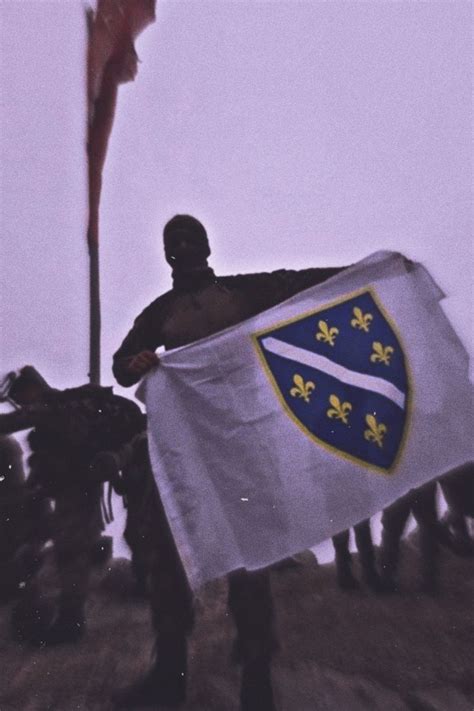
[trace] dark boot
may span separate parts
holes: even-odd
[[[350,563],[346,561],[341,561],[336,559],[336,573],[338,586],[345,591],[351,591],[359,589],[359,584],[357,580],[354,576],[352,572]]]
[[[359,585],[352,572],[352,558],[349,549],[349,530],[347,529],[333,536],[332,540],[335,551],[335,559],[337,583],[342,590],[349,591],[357,589]]]
[[[398,549],[398,545],[396,552],[391,549],[382,547],[380,557],[380,591],[386,593],[396,593],[400,591],[399,583],[397,579]]]
[[[258,659],[270,660],[279,647],[275,631],[273,602],[271,593],[270,578],[267,570],[251,572],[241,570],[232,572],[229,576],[228,605],[236,627],[237,635],[233,648],[232,660],[243,664],[252,663]]]
[[[374,593],[379,594],[384,594],[386,591],[386,587],[384,583],[375,568],[371,570],[364,571],[364,580],[366,584]]]
[[[455,512],[449,512],[439,524],[438,529],[438,539],[441,544],[448,548],[456,555],[462,557],[474,557],[474,541],[470,536],[465,517]]]
[[[242,669],[240,696],[240,711],[275,711],[275,706],[271,680],[270,661],[256,661],[245,664]]]
[[[232,656],[242,664],[241,688],[240,693],[241,711],[275,711],[270,671],[271,659],[278,646],[274,626],[274,616],[269,573],[265,570],[250,572],[240,570],[232,573],[229,577],[229,591],[228,602],[237,630],[237,636]]]
[[[411,492],[384,509],[382,517],[382,539],[380,549],[379,568],[382,587],[382,592],[391,593],[399,592],[399,585],[397,580],[400,552],[400,543],[410,512],[413,496]]]
[[[430,482],[413,493],[412,502],[412,512],[418,524],[418,536],[420,555],[421,579],[420,590],[426,594],[433,595],[438,591],[439,577],[439,543],[443,530],[439,523],[436,502],[436,483]]]
[[[115,708],[128,709],[147,706],[156,707],[177,708],[185,702],[186,694],[186,669],[181,671],[166,669],[167,664],[162,667],[156,664],[148,671],[146,675],[131,685],[117,692],[113,697]]]
[[[365,520],[353,527],[354,529],[356,543],[359,554],[359,560],[362,571],[363,580],[370,589],[377,594],[385,592],[384,587],[376,568],[375,559],[375,555],[370,526],[370,520]]]
[[[381,572],[379,577],[380,581],[380,591],[387,594],[396,593],[400,592],[400,588],[396,573],[397,573],[398,549],[395,556],[393,551],[382,547],[380,567]]]
[[[439,590],[439,564],[438,560],[439,554],[439,547],[436,535],[436,528],[433,526],[419,525],[419,534],[421,561],[421,578],[420,591],[428,595],[436,595]]]

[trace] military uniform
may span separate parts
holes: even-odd
[[[396,579],[399,565],[400,543],[411,512],[419,527],[419,541],[421,560],[421,588],[427,592],[434,592],[438,584],[439,570],[438,561],[440,544],[445,545],[459,555],[474,556],[474,544],[467,529],[466,517],[474,517],[474,466],[471,462],[445,474],[439,481],[448,506],[448,512],[444,523],[439,520],[436,499],[436,481],[429,482],[418,489],[410,491],[385,509],[382,515],[382,539],[380,552],[381,581],[383,590],[394,591],[399,586]]]
[[[451,471],[440,479],[441,487],[448,506],[448,511],[444,520],[447,531],[448,540],[446,544],[457,554],[470,557],[474,556],[474,541],[470,534],[467,521],[474,518],[474,463],[470,462]]]
[[[14,596],[18,589],[18,582],[15,561],[16,554],[25,539],[27,524],[25,506],[25,477],[23,467],[21,447],[14,438],[6,435],[0,435],[0,601],[5,601]]]
[[[370,588],[376,592],[382,592],[382,584],[376,568],[375,555],[370,525],[370,519],[367,519],[353,526],[356,544],[359,555],[359,560],[362,571],[363,579]],[[358,584],[352,572],[351,567],[352,560],[349,548],[349,530],[345,530],[332,537],[333,544],[335,551],[335,559],[338,584],[342,589],[347,590],[355,589]]]
[[[140,588],[149,598],[155,632],[158,672],[150,677],[146,691],[152,702],[159,691],[161,703],[173,702],[183,697],[185,692],[186,650],[186,638],[192,629],[194,618],[192,594],[170,530],[165,512],[154,479],[148,452],[147,431],[143,431],[118,450],[100,452],[92,466],[102,471],[112,484],[116,493],[123,497],[127,512],[124,536],[132,552],[132,568]],[[124,701],[126,707],[139,705],[132,687],[132,697],[128,694]],[[176,675],[177,664],[180,671]]]
[[[396,590],[398,586],[396,578],[398,568],[400,543],[409,516],[412,512],[419,526],[419,541],[421,557],[421,566],[422,590],[430,593],[435,591],[438,583],[438,551],[440,539],[445,535],[439,521],[436,503],[436,481],[431,481],[418,489],[410,491],[385,509],[382,515],[382,538],[380,554],[380,564],[381,574],[384,586],[388,590]]]
[[[133,327],[114,356],[113,371],[119,383],[124,386],[129,386],[141,379],[126,370],[131,358],[141,350],[155,350],[162,345],[166,350],[179,347],[213,334],[253,316],[289,298],[299,292],[321,282],[338,273],[341,268],[311,269],[298,271],[282,270],[273,272],[222,277],[216,277],[211,268],[191,276],[174,276],[173,289],[154,300],[137,318]]]
[[[138,381],[141,377],[129,371],[129,366],[134,356],[142,351],[154,351],[161,346],[167,349],[183,346],[234,325],[336,274],[340,269],[310,269],[297,272],[282,270],[276,272],[223,277],[216,277],[212,269],[206,268],[190,274],[173,273],[173,289],[159,297],[138,316],[133,327],[114,356],[113,371],[120,385],[128,386]],[[268,573],[264,570],[253,573],[238,571],[229,576],[229,605],[237,628],[236,655],[243,666],[241,693],[241,709],[264,711],[273,707],[271,688],[263,688],[271,683],[268,671],[272,653],[276,645],[273,621],[273,610]],[[156,562],[152,575],[156,578],[155,597],[152,601],[158,654],[155,675],[150,675],[150,683],[155,683],[161,694],[167,683],[165,677],[175,678],[178,691],[174,696],[171,689],[170,695],[177,703],[184,698],[186,659],[186,636],[190,630],[187,621],[192,619],[191,601],[185,575],[169,529],[155,552]]]
[[[124,532],[124,538],[131,552],[132,567],[139,593],[146,594],[149,590],[149,577],[155,558],[155,549],[162,539],[162,527],[167,527],[166,517],[162,511],[148,455],[147,432],[144,430],[113,455],[112,466],[107,458],[105,468],[117,494],[122,496],[126,512],[126,522]],[[97,461],[100,469],[101,463],[100,456]]]
[[[50,535],[60,580],[60,595],[58,615],[53,627],[42,632],[42,641],[53,643],[75,639],[83,632],[85,621],[84,609],[93,555],[99,542],[104,526],[101,508],[102,484],[91,471],[91,461],[98,451],[119,447],[143,427],[143,416],[137,405],[126,399],[113,394],[112,388],[86,385],[64,391],[47,388],[37,402],[11,414],[0,416],[0,426],[21,429],[34,426],[28,437],[31,454],[28,461],[30,469],[27,486],[32,498],[52,500],[55,505],[50,517]],[[35,530],[29,534],[30,541],[35,542]]]

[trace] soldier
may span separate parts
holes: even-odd
[[[18,581],[16,572],[15,557],[25,538],[26,527],[25,506],[25,478],[23,466],[21,447],[14,438],[6,435],[0,435],[0,490],[1,494],[0,503],[0,602],[5,602],[14,597],[18,590]]]
[[[370,519],[366,519],[353,527],[363,578],[365,582],[374,592],[378,593],[383,592],[383,585],[376,568],[375,555],[370,525]],[[335,560],[338,584],[341,589],[346,590],[353,590],[358,587],[358,583],[352,572],[351,566],[352,562],[349,547],[349,530],[345,530],[332,537],[332,540],[335,551]]]
[[[469,531],[467,519],[474,519],[474,463],[470,462],[451,471],[440,479],[442,491],[448,506],[448,511],[443,521],[447,534],[447,539],[443,542],[457,555],[468,557],[474,556],[474,541]]]
[[[380,562],[381,576],[384,587],[387,592],[394,592],[398,590],[398,583],[396,578],[398,569],[400,544],[410,513],[415,517],[419,528],[419,540],[421,559],[421,591],[432,595],[438,590],[438,565],[439,543],[448,539],[447,535],[439,520],[436,503],[436,481],[431,481],[418,489],[410,491],[385,509],[382,516],[382,539],[380,553]]]
[[[186,651],[183,647],[193,627],[194,617],[192,594],[168,524],[166,516],[153,476],[148,451],[147,432],[143,431],[119,450],[99,452],[92,465],[99,475],[111,482],[116,493],[124,497],[127,503],[126,539],[132,553],[132,567],[137,581],[146,592],[150,602],[153,625],[156,632],[156,663],[159,673],[150,673],[145,679],[116,697],[119,706],[139,705],[141,701],[151,703],[159,699],[160,703],[167,706],[176,706],[185,695]],[[180,673],[176,675],[176,664],[180,660]]]
[[[0,432],[10,432],[34,427],[28,438],[30,448],[28,488],[37,498],[53,499],[54,507],[51,523],[51,538],[60,581],[60,596],[56,618],[48,629],[38,631],[39,637],[36,641],[48,644],[76,641],[85,630],[85,602],[91,565],[104,529],[101,507],[102,484],[91,470],[90,464],[96,453],[102,449],[118,447],[143,428],[143,416],[137,405],[126,399],[114,395],[111,388],[88,385],[61,391],[52,388],[32,366],[25,366],[11,381],[7,397],[19,410],[0,416]]]
[[[113,371],[119,383],[127,387],[138,382],[143,375],[160,362],[155,351],[159,346],[170,349],[188,344],[236,324],[336,274],[340,269],[309,269],[298,272],[281,270],[276,272],[224,277],[217,277],[207,263],[210,251],[206,230],[199,221],[189,215],[177,215],[164,227],[164,243],[166,259],[173,270],[173,288],[150,304],[136,319],[133,327],[114,356]],[[275,644],[272,604],[268,571],[250,572],[238,571],[229,576],[229,604],[237,629],[236,651],[242,666],[240,699],[242,710],[250,711],[273,711],[274,705],[270,676],[270,663]],[[177,706],[184,700],[188,626],[178,624],[179,640],[171,620],[178,621],[183,612],[179,605],[186,606],[185,620],[192,617],[188,607],[189,595],[182,566],[170,535],[161,549],[164,560],[160,565],[170,583],[160,585],[159,592],[163,599],[154,602],[154,608],[162,610],[154,621],[158,653],[152,668],[146,677],[121,697],[120,704],[127,706],[163,702]],[[170,684],[175,686],[175,694],[170,693]]]
[[[421,590],[429,594],[436,593],[438,586],[438,561],[440,544],[448,548],[457,555],[468,557],[474,555],[474,543],[467,528],[466,517],[474,517],[474,464],[470,462],[445,474],[440,480],[441,487],[449,509],[443,521],[439,520],[436,502],[436,481],[432,481],[417,489],[409,492],[384,510],[382,517],[382,539],[380,553],[381,575],[382,585],[385,591],[392,592],[398,590],[397,576],[400,544],[410,513],[412,512],[418,524],[421,559]]]

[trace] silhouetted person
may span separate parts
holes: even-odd
[[[383,585],[377,570],[369,518],[353,526],[363,580],[373,591],[378,593],[383,591]],[[332,540],[335,551],[335,561],[338,585],[342,590],[355,590],[359,584],[352,571],[352,559],[349,547],[349,541],[350,531],[347,529],[333,536]]]
[[[112,389],[89,385],[59,391],[51,387],[33,367],[27,365],[13,378],[7,395],[9,400],[18,407],[17,411],[0,416],[0,432],[11,432],[34,427],[28,438],[30,448],[28,489],[37,500],[45,499],[54,501],[54,511],[51,515],[50,535],[60,580],[60,593],[57,616],[48,628],[38,630],[38,642],[52,644],[77,640],[82,635],[85,625],[85,604],[91,567],[96,556],[104,525],[101,507],[102,483],[91,471],[91,461],[98,451],[119,446],[142,428],[143,416],[136,404],[113,394]]]
[[[438,517],[436,501],[436,481],[431,481],[416,490],[412,490],[391,505],[384,509],[382,516],[382,539],[380,551],[380,565],[381,575],[384,586],[387,591],[398,591],[398,581],[397,577],[399,564],[400,544],[410,513],[412,513],[418,525],[421,566],[421,591],[428,593],[433,593],[437,591],[439,574],[438,566],[439,544],[446,536]]]
[[[443,542],[456,554],[468,557],[474,556],[474,541],[468,529],[467,519],[474,519],[474,462],[468,463],[449,472],[440,479],[441,488],[449,509],[442,521],[447,530],[447,539]]]
[[[22,458],[22,450],[15,438],[5,435],[0,435],[0,602],[8,601],[17,594],[19,583],[15,558],[18,551],[25,539],[26,531],[25,490],[25,477]]]
[[[142,376],[159,363],[155,350],[160,346],[170,349],[188,344],[234,325],[336,274],[340,269],[309,269],[298,272],[281,270],[277,272],[223,277],[217,277],[207,263],[210,252],[206,231],[202,224],[190,215],[176,215],[164,228],[165,257],[173,270],[173,288],[150,304],[136,319],[133,327],[114,356],[113,371],[119,383],[128,386],[138,382]],[[236,651],[243,668],[240,695],[241,709],[247,711],[272,711],[274,707],[270,676],[271,656],[276,645],[269,577],[266,571],[249,572],[237,571],[229,576],[229,604],[237,629]],[[179,705],[185,699],[187,634],[189,630],[179,626],[181,637],[178,641],[174,627],[166,620],[178,620],[183,613],[182,605],[186,607],[185,620],[190,614],[187,605],[188,593],[183,569],[171,537],[168,554],[163,552],[164,561],[159,568],[169,582],[160,586],[161,601],[154,601],[154,608],[164,610],[155,622],[157,657],[148,675],[123,695],[119,703],[126,706],[160,702],[163,698],[169,704]]]
[[[474,463],[470,462],[443,475],[439,480],[448,508],[447,512],[443,520],[439,519],[436,500],[436,481],[429,482],[418,489],[412,490],[384,510],[382,517],[382,539],[380,551],[381,578],[385,590],[389,592],[398,590],[398,575],[400,544],[410,513],[412,513],[418,525],[421,563],[421,590],[431,594],[437,591],[439,574],[439,544],[443,545],[459,556],[474,556],[474,542],[469,534],[466,518],[474,517]]]
[[[147,698],[149,704],[154,699],[164,706],[174,706],[179,702],[184,692],[184,678],[186,673],[186,639],[192,630],[194,620],[193,597],[171,533],[167,518],[154,479],[148,452],[147,432],[143,430],[122,448],[99,453],[93,463],[93,467],[111,482],[116,493],[124,497],[127,503],[127,517],[124,535],[132,553],[132,568],[141,589],[149,598],[156,639],[156,665],[159,665],[159,674],[153,672],[118,698],[119,702],[126,706],[139,704]],[[176,675],[176,662],[181,662],[180,672],[181,680]]]

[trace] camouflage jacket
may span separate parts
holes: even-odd
[[[174,280],[174,288],[156,299],[137,317],[132,328],[114,356],[113,371],[118,382],[124,386],[130,386],[138,381],[140,377],[128,372],[127,367],[132,357],[144,349],[154,351],[161,345],[168,349],[182,346],[208,336],[253,316],[289,298],[297,293],[322,282],[339,272],[343,268],[316,268],[298,271],[282,270],[273,272],[221,277],[216,277],[211,269],[189,278]]]
[[[90,463],[97,453],[105,449],[116,449],[129,440],[143,428],[143,415],[137,405],[128,399],[114,395],[111,388],[88,385],[64,390],[50,389],[44,393],[39,402],[10,414],[0,416],[0,418],[10,418],[17,430],[34,426],[28,437],[31,454],[28,461],[30,467],[29,488],[39,486],[53,498],[62,489],[75,484],[81,486],[87,485]]]

